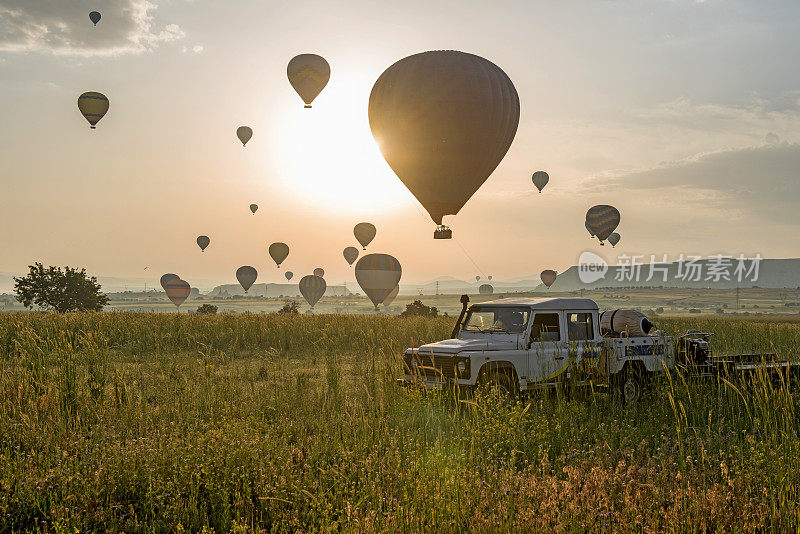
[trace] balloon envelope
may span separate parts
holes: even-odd
[[[243,288],[246,293],[256,280],[257,278],[257,272],[255,268],[251,266],[243,266],[238,268],[236,272],[236,277],[240,284]]]
[[[398,260],[391,255],[383,254],[369,254],[359,259],[355,268],[356,279],[359,285],[376,307],[386,298],[399,283],[402,273],[402,269]]]
[[[368,112],[371,131],[386,161],[400,179],[428,212],[436,225],[441,225],[443,216],[457,213],[486,180],[504,157],[515,136],[519,120],[519,99],[512,81],[498,66],[480,56],[456,51],[430,51],[412,55],[398,61],[384,71],[374,85],[370,94]]]
[[[289,253],[289,247],[285,243],[279,242],[270,244],[268,251],[270,256],[276,263],[279,268],[280,264],[288,257]]]
[[[293,272],[289,271],[288,271],[285,272],[285,276],[287,280],[287,281],[291,280],[292,276],[293,278]]]
[[[203,235],[199,236],[198,235],[196,242],[203,252],[210,243],[210,239],[208,236]]]
[[[179,307],[188,297],[191,291],[190,285],[185,281],[177,277],[166,282],[164,289],[168,297],[176,307]]]
[[[480,276],[476,276],[475,279],[477,281],[481,280],[480,279]]]
[[[595,205],[587,211],[586,222],[589,229],[601,242],[607,239],[612,232],[616,229],[620,221],[620,214],[618,210],[612,206],[608,205]]]
[[[621,237],[619,233],[615,232],[611,234],[610,234],[608,238],[609,243],[614,247],[620,241]]]
[[[532,179],[533,183],[541,194],[542,189],[546,186],[549,181],[549,176],[546,172],[542,171],[537,171],[532,175]]]
[[[92,22],[95,27],[99,21],[101,20],[101,15],[98,11],[93,11],[89,13],[90,22],[91,21]]]
[[[324,269],[320,268],[315,268],[313,272],[314,275],[320,277],[324,277],[325,272]]]
[[[328,62],[320,56],[315,54],[301,54],[291,59],[287,66],[287,76],[291,85],[305,103],[305,108],[310,108],[313,101],[323,89],[329,81],[331,71]]]
[[[493,277],[491,276],[493,275],[489,275],[488,278],[489,281],[491,281]]]
[[[389,293],[383,301],[382,304],[387,307],[394,301],[397,296],[399,292],[399,285],[398,285]]]
[[[552,270],[543,270],[540,275],[542,281],[549,290],[551,285],[556,281],[557,275],[556,271]]]
[[[326,283],[324,279],[315,275],[307,275],[302,278],[299,283],[299,288],[302,295],[312,308],[313,308],[324,294],[326,290]]]
[[[492,295],[493,293],[493,288],[494,287],[489,284],[482,284],[479,288],[479,293],[482,295]]]
[[[109,108],[109,101],[107,97],[101,93],[97,92],[85,92],[78,97],[78,106],[79,110],[89,123],[91,128],[95,130],[95,125],[100,121],[107,112]]]
[[[166,286],[165,284],[169,281],[173,279],[179,279],[179,275],[171,273],[167,273],[167,274],[162,275],[160,279],[160,284],[164,290],[166,290]]]
[[[236,132],[237,136],[244,146],[246,146],[246,143],[252,138],[253,132],[251,128],[246,126],[240,126]]]
[[[368,245],[374,238],[376,234],[376,228],[373,224],[369,223],[362,222],[355,225],[354,230],[354,235],[359,243],[360,243],[365,250]]]
[[[251,212],[254,214],[258,209],[258,205],[256,204],[251,204],[249,207]]]
[[[356,247],[348,246],[343,251],[343,255],[348,264],[351,266],[359,256],[359,252]]]

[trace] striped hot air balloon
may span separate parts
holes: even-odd
[[[608,242],[614,247],[620,241],[621,237],[619,233],[615,232],[611,234],[610,234],[608,238]]]
[[[91,129],[95,129],[97,123],[102,119],[109,109],[109,101],[107,97],[101,93],[97,92],[85,92],[78,97],[78,109],[90,124]]]
[[[314,276],[323,277],[324,277],[325,273],[324,269],[317,267],[319,268],[315,268],[313,272]]]
[[[612,206],[608,205],[596,205],[589,209],[586,216],[586,222],[590,232],[594,234],[599,239],[601,243],[609,237],[618,226],[621,218],[618,210]]]
[[[398,260],[391,255],[383,254],[369,254],[358,260],[355,269],[356,280],[361,288],[367,295],[373,303],[376,309],[381,302],[398,286],[402,273],[402,269]]]
[[[354,235],[359,243],[361,244],[364,250],[374,238],[376,234],[376,228],[373,224],[369,223],[362,222],[357,224],[354,228]]]
[[[489,284],[482,284],[479,288],[479,293],[482,295],[492,295],[493,293],[493,286]]]
[[[167,274],[162,275],[160,279],[160,284],[165,291],[166,289],[166,283],[173,279],[179,279],[179,275],[171,273],[167,273]]]
[[[327,84],[330,78],[331,70],[327,61],[321,56],[314,54],[301,54],[291,59],[287,66],[287,76],[291,85],[305,103],[305,108],[312,108],[311,104]]]
[[[179,278],[174,278],[167,281],[164,288],[168,297],[177,308],[187,299],[191,291],[189,283]]]
[[[548,270],[541,271],[540,277],[545,286],[549,289],[550,287],[555,281],[557,277],[557,272],[553,270]]]
[[[325,293],[327,287],[325,280],[321,277],[314,275],[307,275],[302,278],[299,283],[299,288],[301,293],[312,309]]]
[[[280,265],[288,256],[289,254],[289,247],[285,243],[279,242],[270,244],[268,251],[270,256],[276,263],[278,268]]]
[[[359,251],[356,247],[348,246],[343,251],[343,255],[345,259],[350,266],[355,262],[359,255]]]
[[[253,136],[253,132],[251,128],[247,126],[241,126],[237,128],[236,135],[244,147],[246,144]]]

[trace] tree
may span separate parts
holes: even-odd
[[[196,312],[200,314],[216,314],[218,310],[218,306],[206,303],[197,308]]]
[[[406,305],[406,310],[401,313],[401,317],[412,317],[417,316],[434,318],[438,316],[438,311],[436,307],[426,306],[420,300],[416,300]]]
[[[285,302],[283,306],[277,313],[280,314],[299,314],[299,302],[292,300]]]
[[[72,311],[101,311],[108,301],[108,297],[100,291],[101,287],[97,282],[96,278],[87,276],[85,269],[79,269],[67,267],[63,268],[51,266],[45,269],[41,263],[37,262],[29,267],[29,274],[25,277],[18,278],[14,276],[16,300],[31,309],[34,305],[61,313]]]

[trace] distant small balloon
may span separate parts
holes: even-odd
[[[479,294],[484,295],[492,295],[493,293],[493,288],[494,287],[489,284],[482,284],[479,288]]]
[[[187,299],[190,294],[191,290],[189,283],[178,278],[174,278],[166,282],[164,289],[168,297],[177,308]]]
[[[475,279],[477,281],[479,281],[481,277],[480,276],[476,276]]]
[[[92,22],[95,27],[99,21],[101,20],[101,15],[98,11],[93,11],[89,13],[90,22],[91,21]]]
[[[402,269],[398,260],[391,255],[383,254],[369,254],[359,259],[355,268],[356,280],[361,288],[373,303],[376,309],[399,283],[402,273]]]
[[[327,61],[321,56],[314,54],[301,54],[291,59],[287,66],[287,76],[291,85],[305,103],[305,108],[311,108],[311,105],[314,100],[327,84],[330,78],[331,70]]]
[[[619,233],[615,232],[611,234],[610,234],[608,238],[608,242],[614,247],[620,241],[621,237]]]
[[[285,272],[285,276],[287,280],[287,281],[291,280],[293,276],[293,272],[289,271],[287,271]]]
[[[246,294],[257,278],[257,272],[255,268],[251,266],[243,266],[236,270],[236,277],[240,284],[243,288]]]
[[[299,290],[312,309],[325,293],[326,289],[326,283],[324,279],[318,276],[312,275],[307,275],[302,278],[299,283]]]
[[[542,171],[537,171],[532,175],[532,179],[533,183],[540,193],[541,193],[543,189],[549,181],[549,176],[546,172]]]
[[[493,275],[489,275],[488,278],[489,281],[491,281],[493,277],[491,276]]]
[[[102,119],[109,109],[109,101],[107,97],[101,93],[89,91],[80,95],[78,99],[78,109],[89,123],[91,129],[95,129],[97,123]]]
[[[348,264],[351,266],[359,256],[359,252],[356,247],[348,246],[343,251],[343,255]]]
[[[549,289],[551,285],[556,281],[557,275],[556,271],[552,270],[545,270],[541,272],[540,277],[545,286]]]
[[[357,224],[354,228],[354,235],[359,243],[361,244],[364,250],[374,238],[376,234],[376,228],[373,224],[369,223],[362,222]]]
[[[610,234],[614,232],[620,222],[620,213],[615,207],[608,205],[595,205],[587,211],[586,220],[587,225],[591,233],[596,236],[601,243],[608,238]]]
[[[276,263],[279,268],[280,264],[288,257],[290,249],[285,243],[279,242],[270,244],[268,251],[270,256]]]
[[[236,132],[237,136],[244,146],[246,146],[246,143],[252,138],[253,132],[251,128],[246,126],[240,126]]]
[[[198,236],[196,241],[198,245],[201,249],[203,252],[210,243],[210,239],[208,236],[202,235]]]
[[[313,272],[314,275],[320,277],[324,277],[325,272],[324,269],[320,268],[316,268]]]
[[[251,212],[254,214],[255,214],[258,209],[258,205],[256,204],[251,204],[249,207]]]
[[[171,273],[167,273],[167,274],[162,275],[160,279],[160,284],[162,288],[166,290],[166,288],[165,284],[171,280],[174,279],[179,279],[179,275]]]

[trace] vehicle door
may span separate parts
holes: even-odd
[[[575,364],[579,378],[587,379],[599,373],[599,366],[600,347],[597,341],[597,326],[594,315],[591,311],[579,310],[567,310],[565,316],[568,350],[570,358]]]
[[[531,323],[528,352],[528,382],[544,382],[553,380],[565,370],[569,362],[567,349],[564,336],[563,311],[536,311]]]

